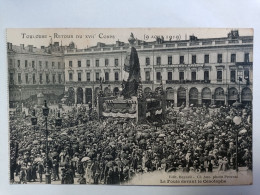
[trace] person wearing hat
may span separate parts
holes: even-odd
[[[37,168],[39,176],[40,182],[41,184],[42,180],[42,175],[44,172],[44,167],[42,162],[38,162],[38,168]]]
[[[26,178],[29,183],[32,179],[32,166],[30,162],[27,164],[26,173],[27,178],[26,176]]]
[[[88,163],[87,161],[87,166],[85,170],[85,175],[87,185],[88,184],[92,184],[92,174],[91,165],[92,165],[90,161]]]
[[[31,172],[32,180],[35,182],[37,178],[37,163],[35,162],[32,163]]]
[[[60,180],[59,173],[59,164],[55,158],[53,161],[53,181],[56,181],[56,179]]]
[[[26,176],[27,178],[26,173],[26,165],[24,162],[21,167],[20,175],[19,176],[20,182],[18,183],[22,184],[20,183],[26,184],[27,183]]]

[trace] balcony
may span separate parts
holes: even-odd
[[[253,39],[242,39],[242,43],[253,43]]]
[[[221,44],[225,44],[226,43],[225,40],[219,40],[215,41],[216,46],[217,45]]]
[[[200,42],[192,42],[191,41],[190,46],[196,46],[200,45]]]
[[[144,45],[144,48],[152,48],[152,45]]]
[[[177,43],[178,48],[180,46],[187,46],[187,43],[185,42],[181,42]]]
[[[253,62],[236,62],[236,66],[246,66],[247,65],[252,66],[253,64]]]
[[[212,45],[212,41],[204,41],[203,40],[202,45]]]
[[[121,81],[104,81],[103,84],[115,84],[116,85],[121,84]]]
[[[120,47],[113,47],[113,50],[120,50]]]
[[[230,44],[239,43],[239,40],[229,40],[228,43]]]
[[[212,81],[210,80],[166,80],[166,84],[200,84],[209,83]]]
[[[70,85],[71,83],[71,85],[76,84],[86,85],[91,84],[100,84],[100,81],[98,80],[96,81],[68,81],[65,83]],[[105,81],[101,83],[104,84],[109,84],[120,85],[121,83],[121,81]]]
[[[174,80],[166,80],[166,84],[175,84],[177,82]]]
[[[153,81],[148,80],[150,81],[148,81],[147,79],[146,81],[142,81],[143,84],[153,84]]]

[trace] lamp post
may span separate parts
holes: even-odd
[[[243,76],[243,72],[242,67],[239,67],[238,74],[237,72],[238,76],[239,88],[238,96],[238,100],[240,104],[241,103],[240,92],[241,94],[240,87],[240,83],[242,80]]]
[[[34,128],[35,140],[36,138],[36,132],[35,127],[37,124],[37,117],[35,115],[35,110],[34,108],[32,112],[31,123]]]
[[[238,173],[238,133],[239,125],[240,125],[242,121],[240,116],[235,116],[233,119],[233,121],[235,124],[236,141],[236,170]]]
[[[235,103],[233,103],[233,106],[237,108],[242,107],[242,105],[240,95],[241,91],[240,93],[240,83],[242,80],[243,72],[240,70],[239,69],[237,74],[238,76],[238,80],[239,88],[237,98]]]
[[[47,160],[46,167],[46,171],[45,178],[46,184],[51,184],[51,177],[49,167],[49,158],[48,149],[49,151],[48,144],[48,132],[47,123],[47,119],[49,112],[49,108],[47,107],[47,103],[45,99],[44,102],[44,106],[42,107],[43,115],[45,118],[46,135],[46,162]]]
[[[55,122],[55,126],[59,128],[61,127],[62,123],[62,119],[60,117],[60,109],[58,112],[58,115]]]

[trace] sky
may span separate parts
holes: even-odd
[[[40,48],[40,46],[47,46],[51,42],[62,42],[62,45],[68,45],[72,41],[75,43],[78,49],[90,47],[95,46],[97,42],[100,42],[108,44],[114,44],[117,40],[121,41],[126,42],[130,36],[131,32],[134,34],[134,37],[140,40],[150,41],[154,41],[156,36],[164,36],[164,40],[182,40],[189,39],[189,35],[194,35],[199,38],[210,38],[227,37],[227,34],[233,29],[227,28],[185,28],[133,28],[93,28],[85,29],[81,28],[53,29],[48,28],[42,29],[38,28],[28,29],[24,28],[20,29],[10,28],[6,30],[7,36],[7,42],[11,42],[13,45],[17,45],[24,44],[25,46],[30,45]],[[253,29],[247,28],[243,28],[239,29],[239,36],[253,36]]]

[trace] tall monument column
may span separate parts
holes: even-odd
[[[140,65],[138,55],[136,50],[134,46],[134,44],[136,40],[133,35],[133,33],[131,33],[130,37],[128,40],[130,44],[130,47],[127,52],[124,64],[124,79],[126,79],[128,80],[124,81],[126,80],[123,80],[122,86],[123,90],[122,89],[122,94],[124,97],[125,98],[129,98],[132,96],[136,96],[137,94],[138,85],[140,77]]]

